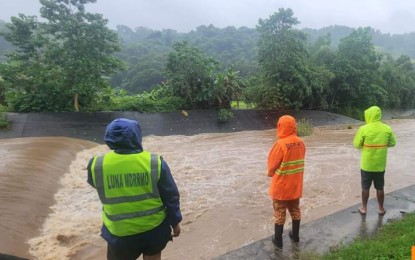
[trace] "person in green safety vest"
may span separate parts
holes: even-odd
[[[360,162],[361,172],[362,200],[362,205],[358,210],[361,215],[366,215],[369,192],[372,183],[372,181],[377,192],[378,208],[378,215],[383,216],[386,212],[384,205],[384,176],[386,167],[388,147],[392,147],[396,145],[396,138],[390,126],[380,121],[382,116],[381,109],[377,106],[372,106],[364,111],[364,115],[366,124],[360,127],[355,136],[353,142],[354,147],[361,150],[361,158]]]
[[[112,151],[100,156],[95,156],[91,158],[87,167],[88,173],[87,182],[96,189],[102,205],[102,216],[103,224],[101,230],[101,235],[107,242],[107,260],[123,260],[136,259],[142,255],[145,260],[161,259],[161,253],[171,239],[180,235],[181,230],[180,223],[182,219],[180,208],[180,197],[179,192],[168,165],[161,156],[145,151],[142,146],[142,134],[140,125],[137,121],[124,118],[119,118],[114,120],[107,126],[104,141]]]

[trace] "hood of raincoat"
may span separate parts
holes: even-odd
[[[124,151],[139,152],[143,151],[142,142],[142,134],[140,125],[137,121],[124,118],[119,118],[114,120],[107,126],[104,139],[106,143],[111,150],[120,151]]]
[[[367,124],[370,123],[381,121],[381,115],[382,117],[381,109],[377,106],[373,106],[365,110],[364,114],[365,118],[365,121]]]
[[[284,115],[278,119],[277,126],[277,136],[279,139],[284,138],[291,135],[297,135],[297,128],[295,119],[291,116],[287,115]]]

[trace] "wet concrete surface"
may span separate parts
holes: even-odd
[[[385,196],[384,206],[387,211],[384,216],[378,215],[378,208],[376,199],[369,199],[367,215],[362,215],[357,211],[360,205],[358,204],[301,226],[300,231],[300,241],[297,246],[291,242],[288,235],[291,226],[286,225],[284,228],[283,243],[283,251],[275,249],[271,240],[272,237],[268,237],[221,256],[214,258],[216,260],[226,260],[255,259],[259,260],[272,259],[307,259],[307,255],[311,253],[323,254],[337,248],[343,244],[347,244],[359,237],[363,238],[371,236],[382,226],[392,220],[401,219],[405,213],[415,212],[415,185],[413,185],[390,193]]]
[[[11,255],[0,253],[0,259],[3,260],[30,260],[26,258],[23,258]]]

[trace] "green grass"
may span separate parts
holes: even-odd
[[[231,104],[231,108],[236,109],[254,109],[255,107],[254,105],[245,103],[244,101],[232,101]],[[238,106],[239,104],[239,108]]]
[[[376,234],[369,238],[363,239],[364,238],[359,238],[347,245],[340,246],[337,250],[333,251],[321,256],[305,257],[308,259],[338,259],[351,260],[355,259],[364,260],[370,260],[375,259],[379,260],[388,259],[411,259],[411,247],[415,245],[415,213],[407,214],[400,220],[394,220],[380,228]]]

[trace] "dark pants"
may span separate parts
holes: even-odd
[[[166,247],[167,243],[163,245],[154,246],[145,248],[140,248],[138,247],[134,249],[130,248],[123,248],[111,246],[108,242],[107,253],[107,259],[110,260],[135,260],[141,256],[141,254],[148,255],[154,255],[159,253]]]
[[[385,171],[381,172],[370,172],[362,170],[361,171],[361,186],[363,190],[369,190],[371,186],[372,183],[372,181],[376,190],[383,190],[384,188],[384,177]]]
[[[102,236],[107,242],[107,260],[135,260],[143,254],[148,256],[155,255],[159,253],[165,248],[167,244],[171,239],[171,228],[167,219],[167,217],[160,225],[153,229],[143,233],[139,234],[122,237],[118,237],[111,234],[107,228],[103,224],[102,232]]]

